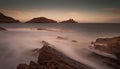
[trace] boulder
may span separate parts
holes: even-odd
[[[6,29],[1,27],[0,26],[0,31],[6,31]]]

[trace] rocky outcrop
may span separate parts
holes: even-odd
[[[93,69],[83,64],[72,59],[68,57],[62,53],[51,47],[51,45],[44,41],[43,40],[44,46],[40,49],[39,53],[38,62],[36,63],[32,61],[31,61],[29,65],[23,64],[18,65],[17,69]]]
[[[116,56],[120,58],[120,37],[115,37],[111,38],[99,38],[95,40],[97,41],[93,42],[94,46],[95,49],[105,52],[116,55]]]
[[[93,42],[92,41],[93,47],[94,49],[100,51],[99,53],[95,51],[93,52],[96,54],[100,56],[101,56],[102,60],[100,61],[102,61],[108,65],[112,67],[114,68],[112,69],[120,69],[120,35],[119,37],[107,38],[99,38],[95,40],[97,41]]]
[[[6,31],[6,29],[1,27],[0,26],[0,31]]]
[[[62,23],[78,23],[78,22],[72,19],[70,19],[65,21],[59,22]]]
[[[79,41],[75,40],[72,40],[72,42],[77,43]]]
[[[3,15],[5,14],[0,13],[0,23],[20,23],[20,21],[8,16]]]
[[[65,30],[53,28],[37,28],[37,30],[45,31],[49,31],[58,32],[65,32]]]
[[[68,38],[60,36],[57,36],[57,39],[66,40],[68,40]]]
[[[39,18],[34,18],[26,22],[27,23],[57,23],[57,21],[43,17],[37,17]]]
[[[29,69],[29,66],[26,64],[19,64],[17,68],[18,69]]]

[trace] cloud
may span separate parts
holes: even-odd
[[[120,8],[104,8],[103,10],[107,12],[115,14],[119,14],[120,16]]]
[[[58,10],[60,11],[56,10],[41,10],[43,11],[39,10],[36,10],[32,9],[28,11],[16,10],[10,10],[10,9],[8,10],[4,9],[0,9],[0,11],[6,15],[10,16],[16,19],[20,20],[24,22],[31,19],[35,17],[40,17],[42,16],[47,17],[51,19],[53,19],[59,21],[65,20],[71,18],[72,18],[79,22],[88,22],[86,23],[92,22],[96,23],[100,22],[104,23],[105,21],[105,23],[109,22],[116,23],[120,23],[120,8],[103,8],[102,11],[104,12],[100,13],[96,13],[87,11],[81,11],[83,10],[79,11],[64,11]],[[54,17],[53,15],[54,13]]]
[[[104,8],[102,9],[106,16],[107,17],[103,17],[106,18],[107,21],[110,22],[120,23],[120,8]]]

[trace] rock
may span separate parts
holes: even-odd
[[[19,64],[17,67],[17,69],[29,69],[29,66],[26,64]]]
[[[6,31],[6,29],[1,27],[0,26],[0,31]]]
[[[5,14],[0,13],[0,23],[20,23],[20,21],[8,16],[3,15]]]
[[[36,56],[35,57],[39,56],[39,53],[40,49],[38,48],[34,48],[36,49],[31,49],[25,52],[25,54],[32,56]]]
[[[91,56],[96,58],[100,61],[106,65],[110,67],[110,69],[120,69],[120,61],[116,59],[113,59],[108,57],[102,56],[93,52],[92,54],[91,52]]]
[[[57,35],[57,39],[66,40],[69,38],[58,36]]]
[[[95,40],[97,41],[92,44],[94,44],[94,48],[98,50],[112,54],[117,55],[115,56],[120,57],[120,37],[114,37],[112,38],[99,38]]]
[[[95,50],[99,50],[100,52],[100,53],[104,54],[102,53],[108,53],[103,55],[106,55],[104,56],[98,53],[94,52],[95,53],[100,56],[103,56],[101,57],[104,62],[105,63],[114,68],[115,69],[120,69],[120,36],[116,37],[108,38],[99,38],[95,40],[97,41],[93,42],[92,41],[93,47]]]
[[[36,63],[32,61],[31,61],[29,66],[30,68],[31,69],[42,69],[42,66],[39,66],[41,65]]]
[[[72,40],[72,42],[77,43],[79,41],[75,40]]]
[[[38,48],[34,49],[33,48],[32,52],[39,52],[41,50]]]
[[[44,41],[42,42],[44,45],[40,50],[38,60],[38,62],[36,63],[32,61],[31,61],[29,65],[20,65],[16,68],[19,69],[26,69],[24,68],[28,69],[26,68],[31,69],[92,69],[92,68],[85,65],[72,59],[68,57],[62,53],[53,48],[52,47],[50,44]]]
[[[72,19],[70,19],[65,21],[59,22],[62,23],[78,23],[78,22]]]
[[[57,23],[57,21],[43,17],[37,17],[39,18],[34,18],[26,22],[27,23]]]
[[[65,32],[65,31],[61,29],[51,28],[37,28],[37,30],[42,30],[40,31],[44,30],[42,31],[48,31],[59,32]]]

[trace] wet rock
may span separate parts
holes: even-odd
[[[112,69],[120,69],[120,36],[116,37],[108,38],[99,38],[95,40],[97,41],[93,42],[92,41],[93,47],[94,49],[100,51],[99,53],[96,53],[96,51],[94,51],[95,54],[101,56],[103,62],[112,67],[114,68]],[[105,53],[107,54],[103,54],[106,56],[100,55],[104,53]],[[110,58],[112,57],[117,57],[115,58]]]
[[[39,52],[41,50],[38,48],[34,49],[33,48],[32,52]]]
[[[39,18],[34,18],[26,22],[27,23],[57,23],[57,21],[43,17],[37,17]]]
[[[38,62],[36,63],[32,61],[31,61],[29,65],[20,65],[16,68],[19,69],[25,69],[26,66],[26,69],[28,68],[29,69],[92,69],[92,68],[85,65],[72,59],[68,57],[62,53],[51,47],[53,46],[48,43],[44,41],[43,40],[44,45],[40,50],[38,60]]]
[[[39,53],[40,49],[38,48],[34,48],[36,49],[31,49],[25,52],[25,54],[27,54],[31,56],[35,56],[35,57],[39,56]]]
[[[30,69],[43,69],[41,68],[43,67],[38,64],[32,61],[31,61],[29,65]]]
[[[17,69],[30,69],[28,65],[26,64],[19,64],[17,67]]]
[[[95,40],[97,41],[92,44],[94,44],[94,48],[101,51],[112,54],[117,55],[115,56],[120,57],[120,37],[114,37],[112,38],[99,38]]]
[[[65,32],[65,31],[61,29],[51,28],[37,28],[37,30],[40,30],[43,31],[41,30],[46,31],[58,32]]]
[[[1,27],[0,26],[0,31],[6,31],[6,29]]]
[[[105,65],[108,65],[106,66],[110,67],[110,69],[120,69],[120,64],[119,60],[107,57],[100,55],[94,52],[92,54],[91,52],[91,57],[97,58],[97,59]]]
[[[57,39],[65,40],[69,39],[61,36],[57,36]]]
[[[75,40],[72,40],[72,42],[77,43],[79,41]]]

